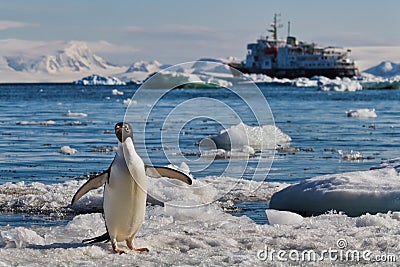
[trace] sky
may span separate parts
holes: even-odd
[[[12,53],[35,53],[39,44],[45,50],[46,46],[74,40],[85,41],[95,53],[116,64],[128,65],[139,60],[156,60],[168,64],[175,64],[203,58],[224,58],[232,56],[243,60],[246,54],[246,45],[265,34],[275,13],[281,13],[280,21],[283,26],[280,31],[280,36],[285,37],[287,33],[287,21],[291,21],[291,34],[302,40],[316,43],[322,46],[336,45],[352,49],[353,57],[363,68],[377,64],[384,59],[400,63],[400,29],[397,17],[400,9],[400,0],[337,0],[333,1],[315,0],[300,1],[296,0],[252,0],[248,1],[236,0],[209,0],[191,1],[177,0],[155,1],[115,0],[111,1],[99,0],[94,1],[74,0],[63,1],[59,0],[0,0],[0,55]]]

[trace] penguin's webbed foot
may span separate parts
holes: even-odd
[[[143,252],[149,252],[149,249],[147,248],[134,248],[130,250],[136,251]]]
[[[123,250],[118,248],[113,248],[113,251],[121,255],[122,254],[126,254],[126,251]]]
[[[121,255],[121,254],[125,254],[127,253],[123,250],[119,248],[118,248],[116,240],[112,240],[112,247],[113,251]]]
[[[133,251],[144,252],[149,252],[149,249],[147,248],[135,248],[132,241],[127,240],[127,245],[129,249]]]

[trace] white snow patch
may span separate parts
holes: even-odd
[[[31,244],[38,245],[42,245],[46,244],[44,238],[40,236],[33,230],[21,227],[15,227],[17,228],[12,228],[8,230],[0,231],[0,244],[5,242],[5,248],[23,248]]]
[[[271,209],[268,209],[265,211],[270,225],[289,225],[298,224],[302,222],[304,218],[298,214],[292,212],[275,210]]]

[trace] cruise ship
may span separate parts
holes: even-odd
[[[334,47],[330,46],[325,48],[317,47],[315,43],[308,43],[300,41],[295,37],[290,35],[290,22],[288,25],[288,36],[285,41],[278,38],[278,27],[279,29],[277,14],[275,14],[274,19],[271,25],[270,33],[272,38],[266,37],[262,37],[255,43],[251,43],[247,45],[248,52],[245,62],[237,63],[231,63],[230,66],[244,73],[257,73],[279,78],[292,78],[303,77],[324,76],[328,78],[345,77],[352,77],[358,75],[358,70],[355,65],[354,61],[350,58],[350,50],[339,47]]]

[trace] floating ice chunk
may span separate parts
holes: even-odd
[[[292,84],[297,87],[317,87],[318,85],[318,81],[315,79],[301,78],[297,78],[293,80],[292,79]]]
[[[89,116],[85,113],[79,113],[71,112],[69,109],[68,112],[64,114],[64,116],[71,117],[86,117]]]
[[[224,159],[228,159],[232,158],[239,159],[247,159],[254,156],[255,152],[254,148],[253,148],[249,146],[245,145],[240,149],[232,149],[230,150],[220,149],[202,150],[201,155],[201,157],[205,158]]]
[[[347,77],[342,78],[330,79],[325,77],[319,76],[321,77],[317,77],[317,86],[319,90],[328,91],[354,91],[361,90],[363,89],[359,81],[357,80],[353,80]]]
[[[124,105],[128,105],[128,106],[132,104],[133,105],[137,105],[137,101],[135,100],[133,100],[129,98],[128,98],[124,100],[123,99],[123,103]]]
[[[113,89],[112,92],[113,95],[124,95],[124,92],[120,91],[117,89]]]
[[[270,225],[289,225],[298,224],[302,222],[304,218],[300,215],[292,212],[275,210],[271,209],[268,209],[265,211]]]
[[[35,245],[44,245],[45,241],[43,237],[39,236],[35,231],[22,227],[15,227],[17,228],[12,228],[8,230],[2,231],[0,231],[0,243],[5,243],[5,247],[8,248],[23,248],[30,244]]]
[[[351,216],[357,216],[367,213],[374,213],[392,211],[400,211],[400,192],[398,171],[390,166],[388,167],[366,171],[351,172],[340,174],[320,176],[290,186],[274,194],[271,199],[270,208],[274,209],[292,211],[306,216],[322,214],[331,210],[342,211]]]
[[[277,146],[284,147],[288,146],[290,144],[291,138],[274,125],[254,126],[255,127],[249,126],[243,123],[239,123],[238,125],[230,127],[229,129],[222,131],[219,135],[215,136],[202,140],[206,146],[207,142],[210,143],[214,143],[217,149],[222,149],[229,150],[238,149],[242,150],[244,149],[249,151],[247,152],[254,152],[249,150],[249,146],[254,150],[262,150],[275,149]]]
[[[56,122],[52,120],[47,120],[49,121],[17,121],[16,124],[19,125],[40,125],[47,126],[56,124]]]
[[[244,76],[256,83],[261,83],[275,85],[290,85],[293,83],[292,80],[286,78],[280,79],[276,78],[272,78],[266,75],[262,74],[244,74]]]
[[[70,155],[78,153],[79,152],[75,149],[68,146],[65,146],[61,147],[60,153],[61,153],[65,155]]]
[[[365,118],[373,118],[377,117],[377,115],[374,108],[370,109],[365,108],[363,109],[352,110],[346,111],[347,118],[348,117]]]
[[[343,150],[338,150],[338,153],[342,158],[344,160],[354,161],[359,160],[363,160],[364,158],[362,154],[360,152],[351,150],[350,152],[343,152]]]

